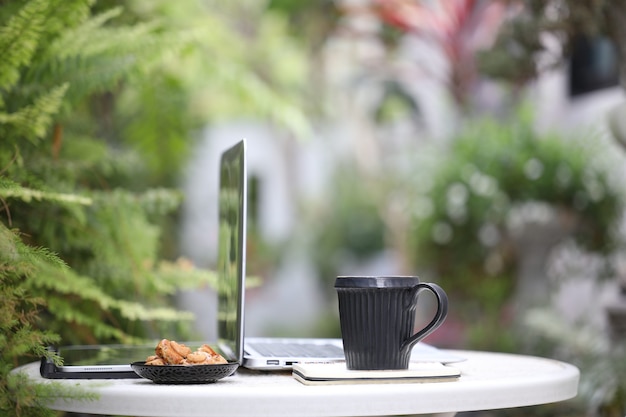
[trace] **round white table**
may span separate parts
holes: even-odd
[[[231,417],[272,416],[360,416],[432,414],[519,407],[557,402],[576,397],[580,371],[572,365],[554,360],[529,356],[470,351],[448,351],[454,355],[465,357],[466,361],[452,364],[461,371],[461,377],[455,381],[393,384],[370,384],[306,386],[295,380],[289,372],[271,373],[254,372],[240,368],[236,374],[212,384],[196,385],[161,385],[142,379],[100,380],[48,380],[39,376],[39,363],[33,363],[17,368],[12,372],[25,372],[35,383],[58,383],[70,386],[79,386],[97,395],[98,399],[88,401],[57,399],[47,403],[48,407],[56,410],[111,415],[192,417],[223,416]]]

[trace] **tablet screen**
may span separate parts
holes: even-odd
[[[145,360],[149,356],[155,354],[155,349],[156,343],[149,345],[140,345],[136,346],[120,345],[71,346],[63,347],[58,348],[58,354],[63,360],[63,367],[72,366],[114,365],[127,365],[133,362]]]

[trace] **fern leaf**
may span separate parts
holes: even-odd
[[[140,302],[117,299],[111,296],[95,285],[91,279],[76,274],[70,269],[48,268],[44,265],[42,270],[32,276],[30,280],[30,285],[39,290],[44,290],[48,295],[46,301],[51,313],[63,321],[73,322],[93,328],[95,333],[99,333],[109,338],[113,337],[118,340],[128,338],[121,329],[111,327],[101,328],[102,323],[97,314],[88,314],[80,309],[76,303],[68,302],[67,296],[75,296],[92,307],[96,306],[101,311],[109,311],[114,310],[119,312],[121,316],[130,321],[148,321],[152,320],[169,321],[179,321],[190,320],[194,317],[190,313],[182,312],[169,308],[152,308],[144,307]],[[29,255],[28,263],[34,263],[33,255]]]
[[[90,93],[108,91],[115,88],[120,80],[150,71],[156,62],[161,62],[173,53],[179,50],[198,38],[198,31],[192,30],[179,32],[161,31],[156,22],[139,23],[132,26],[104,26],[106,22],[121,12],[116,8],[87,20],[81,25],[68,29],[52,42],[39,59],[34,61],[24,77],[24,82],[46,86],[67,82],[71,84],[67,97],[71,103],[75,103]]]
[[[8,179],[0,178],[0,197],[5,198],[16,198],[28,203],[34,201],[42,201],[44,200],[61,203],[67,203],[83,205],[91,205],[93,199],[75,194],[59,193],[42,191],[20,186],[20,185],[9,180]]]
[[[45,384],[38,383],[34,383],[27,374],[21,372],[8,375],[7,382],[7,386],[13,394],[17,394],[16,402],[20,404],[20,407],[37,407],[33,410],[23,409],[18,413],[19,410],[12,410],[11,416],[20,417],[24,416],[51,417],[58,415],[57,412],[44,408],[49,403],[63,399],[78,399],[86,401],[90,400],[94,400],[98,398],[98,394],[92,391],[73,384],[71,385],[59,383],[58,381],[51,381]],[[29,411],[33,412],[30,415],[25,413]]]
[[[149,320],[168,321],[175,321],[192,320],[194,317],[193,313],[179,311],[172,308],[146,308],[141,304],[134,302],[120,300],[116,303],[115,307],[119,309],[123,316],[132,320],[141,320],[145,321]]]
[[[36,51],[41,33],[45,15],[49,2],[46,0],[34,0],[29,2],[16,14],[10,19],[4,27],[0,28],[0,56],[2,56],[0,63],[0,90],[7,90],[11,87],[19,80],[21,68],[29,63],[35,51]]]
[[[141,205],[148,213],[153,214],[164,215],[175,211],[180,205],[182,201],[182,194],[179,192],[174,190],[162,188],[154,188],[147,191],[138,196],[138,200]]]
[[[88,50],[92,54],[99,49],[92,47],[93,43],[101,43],[104,39],[94,39],[93,35],[97,33],[103,25],[111,19],[119,16],[122,12],[122,7],[115,7],[96,16],[91,17],[76,28],[70,28],[62,33],[60,37],[51,44],[46,52],[47,56],[65,57],[74,55],[83,54]]]
[[[43,137],[49,128],[52,121],[52,116],[57,113],[62,104],[64,96],[69,86],[67,82],[39,97],[30,105],[24,107],[14,113],[0,113],[0,126],[5,125],[9,125],[13,127],[16,134],[29,140],[32,142]]]
[[[43,62],[55,59],[61,60],[71,57],[86,57],[104,54],[122,54],[126,51],[138,48],[135,43],[154,31],[154,24],[138,24],[131,27],[107,27],[103,24],[122,13],[120,7],[109,10],[87,20],[80,25],[66,30],[50,44],[43,57]]]

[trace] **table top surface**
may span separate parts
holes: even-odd
[[[115,415],[195,417],[200,416],[358,416],[445,413],[519,407],[557,402],[576,397],[580,371],[570,364],[540,357],[473,351],[447,351],[467,360],[450,365],[462,371],[459,380],[443,382],[360,384],[306,386],[295,380],[289,372],[257,372],[240,368],[236,374],[211,384],[193,385],[160,385],[144,379],[94,380],[50,380],[42,378],[39,373],[39,362],[18,367],[14,372],[24,371],[32,381],[41,383],[80,387],[96,394],[96,400],[70,400],[58,398],[47,405],[54,410]]]

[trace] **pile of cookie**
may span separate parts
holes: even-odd
[[[226,364],[227,360],[209,346],[204,344],[194,352],[187,345],[166,339],[162,339],[157,345],[155,349],[156,355],[149,356],[146,360],[145,365],[182,365],[186,366],[193,365],[222,364]]]

